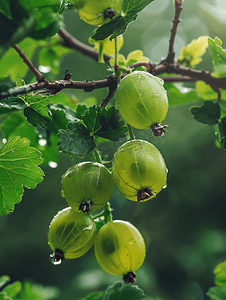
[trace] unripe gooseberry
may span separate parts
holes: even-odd
[[[77,9],[77,11],[81,19],[87,23],[91,25],[102,25],[107,22],[111,20],[114,17],[120,15],[122,11],[122,0],[75,0],[75,5]]]
[[[111,274],[116,275],[123,275],[123,278],[126,283],[131,282],[135,282],[136,273],[134,273],[142,264],[145,258],[146,249],[144,240],[141,234],[136,227],[135,227],[130,223],[125,221],[117,220],[118,221],[109,222],[104,225],[99,231],[95,240],[94,246],[95,256],[98,262],[102,269]]]
[[[159,150],[149,142],[141,140],[132,140],[125,143],[115,152],[112,167],[112,172],[113,178],[120,192],[128,199],[135,201],[144,202],[154,197],[166,186],[167,170],[164,160]]]
[[[91,248],[94,243],[95,238],[97,232],[95,223],[90,215],[86,214],[79,213],[72,210],[71,207],[67,207],[56,214],[50,224],[48,237],[49,241],[49,245],[54,252],[51,256],[51,260],[55,265],[60,264],[63,259],[72,259],[77,258],[83,255]]]
[[[163,80],[146,72],[142,71],[135,71],[130,74],[124,77],[121,81],[119,85],[117,90],[116,97],[117,107],[120,113],[126,122],[133,127],[139,129],[145,129],[151,127],[154,135],[159,136],[164,135],[166,125],[161,127],[160,123],[166,118],[166,116],[168,109],[168,100],[166,91],[163,86]]]
[[[68,169],[66,173],[62,177],[62,195],[66,200],[69,206],[71,206],[73,210],[77,211],[90,212],[94,212],[104,207],[106,203],[110,200],[114,189],[114,182],[111,174],[105,166],[99,163],[87,162],[83,162],[75,165]]]

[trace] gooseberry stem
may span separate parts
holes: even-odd
[[[113,40],[115,40],[115,65],[114,65],[116,77],[117,82],[118,82],[120,81],[121,71],[119,68],[118,61],[118,48],[117,41],[117,37]]]
[[[104,45],[103,41],[100,41],[99,45],[98,60],[99,65],[100,64],[104,64],[105,63],[104,59],[103,48],[103,43]]]
[[[103,162],[100,155],[99,151],[96,149],[94,151],[89,154],[93,162],[99,162],[97,163],[103,164]]]
[[[104,209],[104,213],[105,223],[112,222],[113,220],[112,214],[111,212],[112,210],[110,206],[110,205],[109,201],[105,206]]]
[[[127,123],[128,130],[130,138],[130,140],[135,140],[135,137],[131,126]]]

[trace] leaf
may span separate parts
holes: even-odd
[[[137,286],[136,285],[128,284],[126,285],[121,282],[117,282],[111,286],[108,287],[103,298],[103,300],[122,300],[127,299],[134,300],[138,300],[142,299],[145,295],[143,291]]]
[[[84,156],[92,151],[96,146],[94,139],[90,134],[89,130],[82,124],[77,121],[73,121],[75,122],[69,122],[69,123],[66,130],[60,129],[58,134],[60,138],[58,142],[59,150],[60,150],[71,155],[76,155],[80,157],[84,157]]]
[[[23,284],[23,288],[21,292],[17,298],[14,300],[46,300],[55,299],[59,297],[60,295],[60,290],[56,287],[49,286],[45,286],[38,284],[32,284],[31,282],[27,281]]]
[[[216,77],[225,77],[226,75],[226,54],[225,50],[221,47],[222,43],[222,41],[217,37],[215,37],[214,40],[210,38],[208,38],[209,48],[210,53],[212,57],[215,70],[216,73],[215,74]]]
[[[8,295],[6,296],[13,297],[14,297],[21,292],[22,288],[22,286],[21,282],[17,281],[11,284],[6,286],[2,291],[6,293]]]
[[[226,117],[223,117],[220,121],[218,125],[218,132],[216,133],[217,137],[218,140],[223,150],[226,152]]]
[[[94,105],[87,110],[81,118],[88,129],[94,136],[98,136],[104,138],[114,141],[119,141],[121,137],[122,138],[126,136],[127,128],[128,127],[124,126],[124,121],[122,120],[118,111],[115,107],[111,107],[108,109],[104,109],[106,108],[101,109],[100,106],[98,106]]]
[[[143,10],[147,5],[154,1],[155,0],[124,0],[123,3],[123,10],[124,14],[123,16],[119,16],[114,19],[111,21],[99,27],[91,38],[95,40],[101,40],[105,39],[110,36],[110,40],[111,40],[124,33],[129,23],[136,20],[137,17],[139,12]]]
[[[192,114],[193,114],[195,119],[199,122],[210,125],[215,125],[219,123],[220,114],[221,114],[220,104],[217,102],[209,101],[205,101],[203,106],[201,107],[191,107],[190,110]]]
[[[0,130],[5,138],[8,140],[10,136],[11,135],[15,136],[14,131],[18,128],[16,127],[20,126],[23,121],[23,116],[20,114],[16,112],[9,114],[8,116],[0,126]],[[28,124],[27,121],[26,123]]]
[[[0,288],[2,288],[9,280],[10,282],[10,277],[6,275],[4,275],[0,277]]]
[[[13,300],[10,296],[9,298],[5,292],[4,292],[0,292],[0,300]]]
[[[202,81],[197,81],[196,83],[196,87],[195,89],[196,91],[203,100],[212,100],[217,99],[218,95],[211,87],[204,82]],[[220,89],[221,95],[221,99],[222,99],[226,100],[226,90],[224,89]]]
[[[180,51],[180,56],[178,59],[178,63],[189,68],[193,68],[203,60],[200,58],[204,55],[208,46],[208,36],[201,36],[197,39],[195,39],[190,42],[186,47],[182,47]]]
[[[211,287],[206,294],[211,300],[226,300],[226,287]]]
[[[4,114],[10,112],[18,110],[24,110],[26,107],[26,105],[22,99],[23,98],[17,97],[8,97],[10,98],[6,98],[2,100],[1,99],[0,106],[0,114]]]
[[[93,292],[89,294],[85,297],[81,299],[77,299],[80,300],[103,300],[103,297],[105,292]]]
[[[76,121],[80,121],[77,117],[77,113],[69,107],[59,103],[51,106],[49,109],[51,113],[52,117],[52,124],[51,128],[56,134],[59,129],[66,129],[67,124],[70,122]]]
[[[201,98],[194,89],[190,88],[184,87],[178,84],[165,83],[164,86],[167,91],[168,100],[169,102],[169,106],[172,106],[185,104],[199,101]]]
[[[76,109],[76,113],[79,119],[82,119],[82,116],[85,112],[86,110],[87,112],[88,108],[85,104],[81,104],[77,105]]]
[[[14,204],[18,203],[21,201],[24,190],[23,191],[23,186],[27,188],[35,188],[43,179],[44,173],[37,165],[42,163],[43,159],[40,157],[40,153],[36,148],[29,147],[30,141],[26,138],[21,139],[18,136],[13,138],[1,147],[0,152],[0,215],[5,215],[14,210]]]
[[[3,135],[7,140],[15,136],[19,136],[28,138],[31,142],[31,146],[37,148],[42,153],[42,157],[44,160],[42,165],[48,165],[50,161],[57,163],[59,159],[59,153],[57,147],[57,142],[59,138],[55,131],[51,131],[51,133],[49,129],[43,129],[39,127],[35,128],[27,122],[24,116],[18,112],[14,112],[9,115],[5,121],[1,124],[0,129]],[[45,146],[42,142],[46,142]],[[66,129],[66,124],[65,127]]]
[[[1,0],[0,5],[0,13],[3,13],[7,18],[11,19],[11,14],[10,10],[9,1],[7,0]]]
[[[32,96],[26,95],[23,97],[27,106],[24,110],[24,114],[27,119],[29,123],[36,127],[39,125],[39,126],[43,127],[43,128],[48,126],[50,122],[51,118],[51,114],[48,108],[48,106],[51,102],[50,97],[38,95]]]
[[[226,262],[225,262],[218,264],[214,271],[215,277],[215,284],[219,286],[226,286]]]

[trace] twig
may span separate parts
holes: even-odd
[[[14,44],[13,47],[17,52],[21,58],[22,58],[25,63],[29,68],[35,76],[37,81],[40,82],[44,82],[45,80],[44,76],[39,72],[31,62],[25,55],[18,46],[19,45]]]
[[[195,82],[199,80],[200,79],[190,77],[188,76],[162,76],[164,77],[159,77],[161,78],[165,81],[163,82],[170,82],[168,83],[173,82]]]
[[[58,35],[63,39],[58,39],[59,43],[63,44],[62,45],[79,51],[85,55],[86,55],[98,61],[98,52],[93,50],[93,48],[86,45],[82,43],[77,40],[66,31],[65,29],[61,28],[60,28],[58,32]],[[111,56],[107,55],[104,55],[104,61],[107,62],[110,60]]]
[[[173,63],[174,61],[175,55],[174,48],[174,44],[177,31],[177,28],[180,22],[181,22],[180,17],[181,12],[183,8],[182,7],[183,0],[174,0],[175,10],[175,14],[173,22],[173,26],[171,30],[171,34],[169,42],[169,47],[168,54],[166,60],[169,63]]]
[[[112,98],[116,89],[110,89],[109,87],[109,92],[107,96],[105,96],[107,97],[103,99],[101,106],[101,108],[105,108]]]
[[[82,82],[78,81],[72,81],[71,79],[67,80],[58,80],[54,82],[47,82],[49,81],[42,82],[38,82],[22,86],[23,87],[17,87],[9,89],[7,92],[1,93],[0,94],[0,99],[2,99],[11,96],[16,96],[20,94],[26,94],[32,91],[43,90],[39,93],[45,93],[50,95],[54,95],[64,89],[82,89],[86,92],[90,92],[94,90],[95,89],[104,88],[108,88],[115,89],[115,83],[107,78],[102,80],[96,81],[92,81],[90,82],[86,80]]]

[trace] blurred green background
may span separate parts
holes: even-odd
[[[127,220],[136,226],[143,234],[147,247],[146,261],[137,272],[137,283],[147,295],[161,297],[165,300],[201,300],[202,289],[205,294],[209,287],[214,285],[213,270],[218,263],[226,260],[226,230],[225,226],[226,204],[226,189],[225,178],[226,154],[215,146],[215,137],[213,127],[196,122],[189,111],[190,104],[185,106],[171,107],[164,123],[170,125],[166,134],[162,139],[152,137],[150,130],[134,130],[136,137],[152,142],[161,152],[168,166],[168,187],[159,194],[155,200],[138,204],[125,199],[115,187],[111,202],[115,219]],[[62,155],[57,168],[44,167],[45,179],[35,190],[26,190],[22,201],[11,215],[0,217],[0,273],[9,275],[13,281],[28,279],[38,283],[60,287],[62,293],[59,299],[78,299],[93,291],[104,290],[107,286],[122,278],[105,273],[96,262],[92,248],[84,257],[73,260],[67,260],[57,267],[51,264],[49,258],[51,252],[47,237],[49,223],[57,212],[67,206],[60,194],[60,183],[62,174],[71,166],[82,159],[72,160],[66,155]],[[124,36],[125,40],[121,53],[126,56],[130,51],[141,49],[152,62],[157,63],[167,54],[170,31],[174,14],[173,0],[156,0],[139,14],[138,20],[130,24]],[[176,57],[179,56],[180,48],[201,35],[207,35],[213,38],[218,35],[226,46],[226,7],[225,0],[211,0],[205,1],[185,0],[175,44]],[[64,69],[68,68],[73,75],[72,80],[97,80],[108,76],[107,65],[99,66],[91,59],[75,51],[62,58],[61,71],[57,78],[63,78]],[[79,40],[87,44],[94,27],[84,23],[73,10],[64,14],[66,29]],[[86,94],[81,91],[71,91],[81,102],[90,96],[95,96],[99,104],[106,95],[106,89]],[[99,150],[111,157],[121,143],[111,143],[100,144]],[[210,55],[206,53],[202,63],[197,67],[212,71]]]

